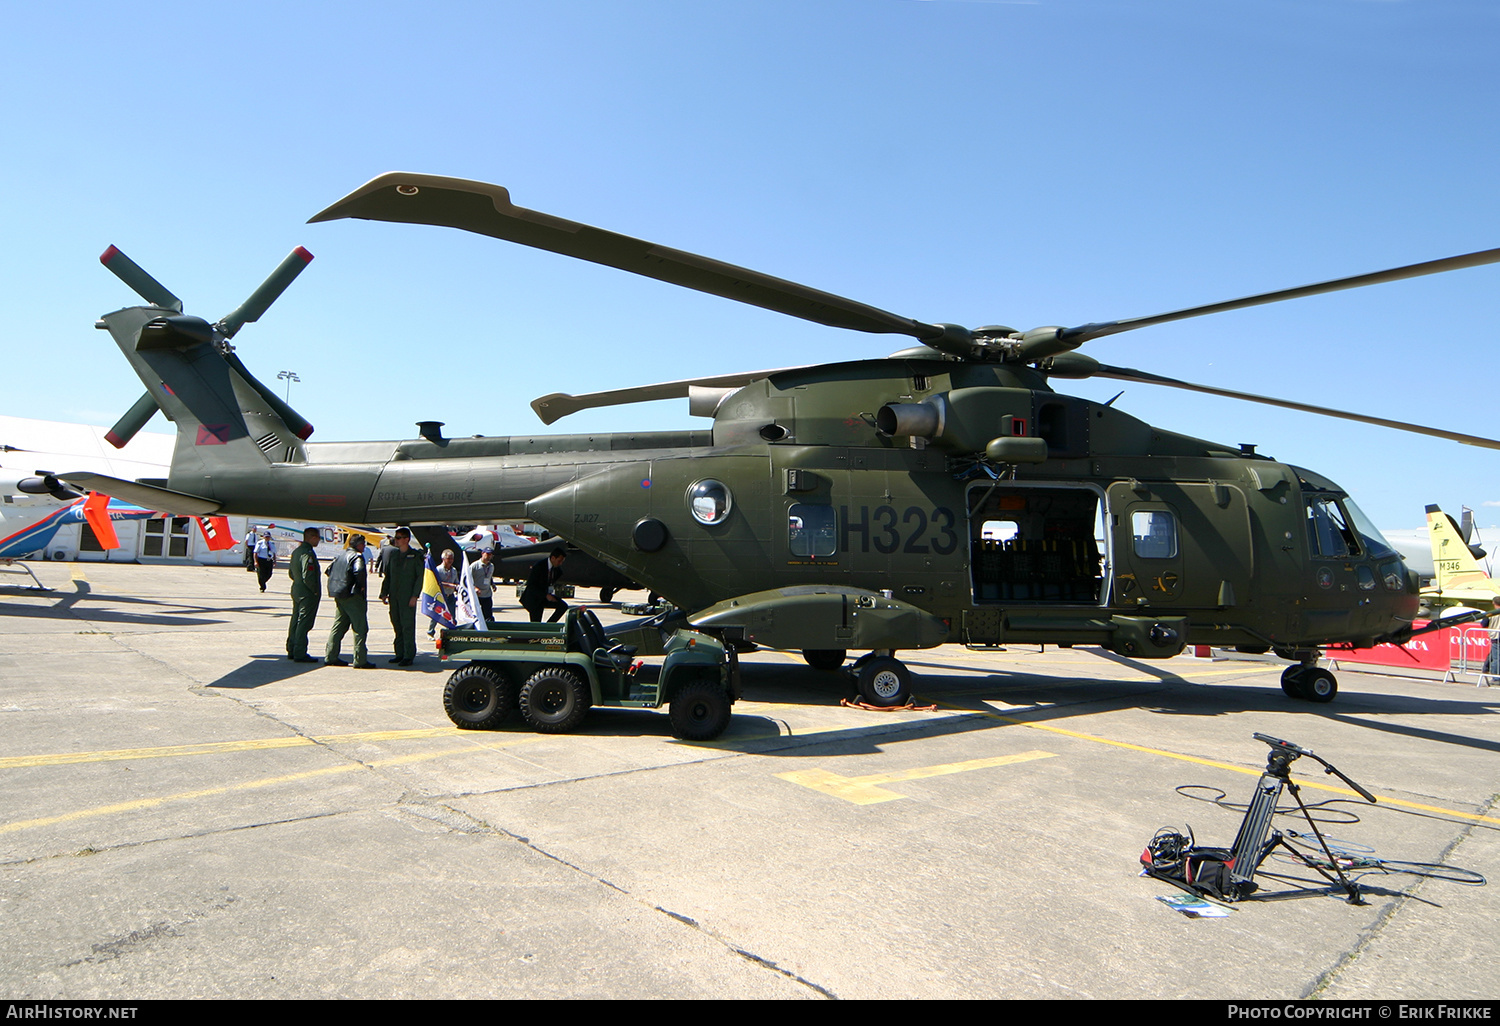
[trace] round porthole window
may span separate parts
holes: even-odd
[[[689,508],[694,519],[705,526],[714,526],[722,523],[727,519],[732,507],[732,500],[730,491],[724,484],[716,480],[709,479],[698,482],[690,487],[688,495]]]

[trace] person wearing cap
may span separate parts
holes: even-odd
[[[276,548],[269,531],[263,529],[256,540],[253,547],[253,556],[259,584],[259,590],[264,594],[267,585],[274,572]]]
[[[314,548],[322,536],[317,527],[309,527],[304,530],[302,543],[295,549],[290,559],[289,572],[292,581],[291,592],[293,606],[287,641],[287,658],[304,663],[317,662],[318,658],[307,655],[308,635],[315,619],[322,592],[319,562]]]
[[[364,552],[366,541],[362,535],[354,534],[350,539],[350,547],[340,554],[331,564],[327,574],[329,581],[329,594],[335,601],[337,612],[325,646],[325,665],[339,667],[351,665],[341,659],[341,645],[344,635],[352,628],[354,638],[353,667],[358,668],[372,668],[373,664],[368,659],[366,641],[368,632],[367,605],[367,570]]]
[[[380,598],[389,608],[389,615],[395,637],[395,657],[388,661],[397,666],[411,666],[416,656],[416,613],[425,570],[425,560],[421,552],[412,547],[410,530],[403,527],[396,531],[392,541],[395,551],[385,562]]]

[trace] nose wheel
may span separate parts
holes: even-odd
[[[1338,688],[1336,679],[1332,673],[1326,669],[1314,666],[1297,665],[1288,667],[1282,674],[1281,685],[1284,692],[1294,699],[1323,703],[1331,702],[1337,696]]]

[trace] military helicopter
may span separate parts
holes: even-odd
[[[549,394],[531,404],[547,424],[578,409],[682,396],[713,423],[712,431],[446,439],[428,423],[418,441],[307,443],[303,420],[251,376],[228,342],[246,317],[240,310],[215,325],[185,314],[155,281],[121,273],[151,305],[109,313],[101,321],[146,384],[150,401],[178,425],[178,445],[168,480],[131,483],[65,473],[63,479],[162,509],[350,519],[368,523],[459,522],[526,516],[679,606],[694,625],[760,646],[801,652],[812,666],[834,669],[861,650],[852,668],[861,694],[874,705],[904,704],[912,678],[895,652],[947,643],[1097,645],[1128,657],[1169,658],[1189,644],[1228,645],[1296,660],[1281,681],[1289,697],[1326,703],[1338,692],[1334,675],[1316,665],[1321,645],[1406,640],[1418,605],[1416,577],[1342,489],[1325,477],[1253,452],[1156,428],[1107,405],[1054,392],[1049,379],[1100,377],[1178,387],[1500,449],[1497,440],[1191,383],[1098,362],[1074,350],[1094,338],[1181,319],[1500,261],[1498,249],[1139,318],[1032,330],[925,323],[768,275],[518,207],[503,186],[397,172],[376,178],[311,219],[363,218],[454,227],[588,260],[831,326],[910,336],[918,343],[887,358],[716,376],[578,396]],[[259,314],[282,285],[276,274],[241,308]]]

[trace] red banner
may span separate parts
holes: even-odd
[[[1326,650],[1327,658],[1345,662],[1447,671],[1452,667],[1465,666],[1476,670],[1484,665],[1490,646],[1488,632],[1482,623],[1443,629],[1415,637],[1404,645],[1381,644],[1372,648],[1354,649],[1330,645]],[[1416,620],[1413,626],[1422,627],[1428,621]]]

